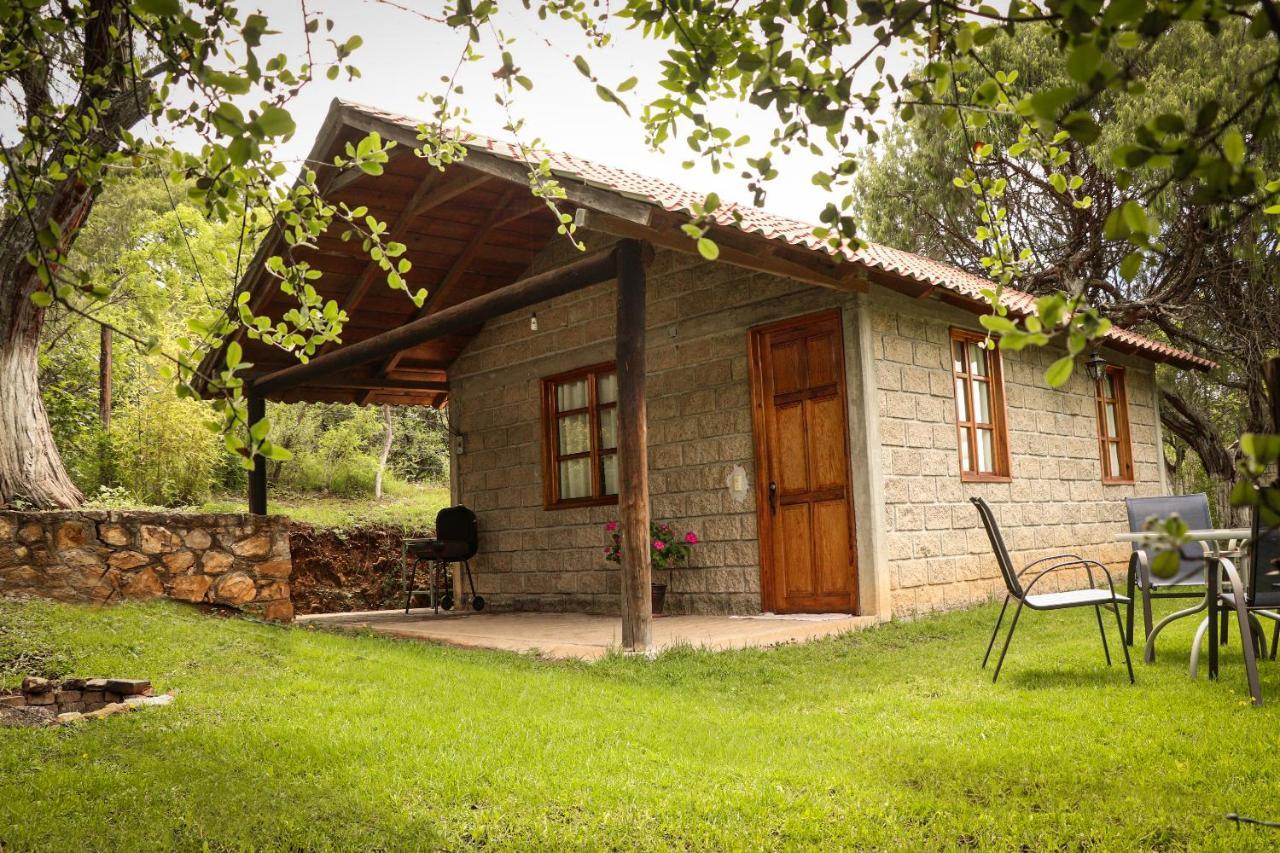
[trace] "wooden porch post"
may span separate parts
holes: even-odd
[[[248,476],[248,506],[250,514],[259,515],[267,515],[267,467],[265,458],[259,455],[254,460],[254,466]],[[250,395],[247,400],[248,418],[250,426],[265,418],[265,398],[257,395]]]
[[[624,238],[617,245],[617,294],[616,361],[618,388],[618,458],[620,527],[622,536],[621,576],[622,645],[627,651],[647,651],[651,645],[651,572],[649,540],[650,519],[647,450],[645,316],[646,277],[640,242]]]

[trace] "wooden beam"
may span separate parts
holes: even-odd
[[[560,267],[528,278],[364,340],[315,357],[308,362],[281,369],[254,381],[250,387],[251,393],[266,397],[332,374],[337,371],[372,362],[431,340],[481,325],[489,319],[609,280],[615,275],[615,247],[610,247]]]
[[[564,191],[567,205],[592,208],[640,225],[648,225],[655,209],[652,204],[627,198],[615,191],[593,187],[569,175],[558,175],[557,180]],[[458,165],[527,187],[529,183],[530,166],[489,152],[468,144],[468,154]],[[379,132],[383,137],[417,148],[422,143],[417,138],[417,130],[406,125],[372,116],[350,105],[343,105],[345,122],[358,130]]]
[[[622,537],[621,568],[622,644],[625,650],[643,652],[650,649],[652,616],[651,599],[650,520],[648,477],[646,387],[646,278],[641,246],[636,240],[624,239],[617,245],[617,312],[615,345],[618,392],[617,410],[619,514]]]
[[[416,215],[415,208],[439,180],[441,172],[434,170],[422,180],[411,198],[402,209],[396,220],[388,230],[388,237],[395,237]],[[381,272],[381,267],[377,261],[369,260],[362,271],[356,283],[347,293],[342,305],[343,310],[349,314],[355,310]],[[321,346],[319,353],[323,354],[335,346],[330,340]]]
[[[328,389],[367,391],[410,391],[433,392],[449,392],[449,382],[439,380],[419,381],[378,377],[371,377],[363,379],[345,379],[341,378],[315,383],[313,387]]]
[[[418,199],[411,209],[411,218],[415,218],[492,180],[490,176],[485,174],[469,174],[463,173],[460,177],[447,184],[438,188],[436,192],[423,199]]]
[[[265,456],[257,455],[254,459],[254,467],[248,472],[248,508],[250,513],[256,515],[267,515],[267,468]],[[250,426],[265,418],[265,399],[258,395],[250,395],[247,400],[248,419]],[[252,441],[251,437],[246,434],[246,440]]]
[[[801,264],[768,254],[752,252],[722,244],[718,260],[750,270],[784,276],[807,283],[849,292],[865,292],[868,286],[851,263],[849,276],[838,278]],[[592,210],[581,210],[579,220],[580,227],[624,238],[639,239],[682,253],[700,256],[695,242],[682,232],[675,229],[644,227]]]
[[[464,247],[440,281],[431,291],[424,303],[414,314],[411,321],[415,321],[425,316],[449,294],[454,290],[476,254],[492,232],[505,209],[520,188],[510,187],[490,211],[486,218],[478,227],[472,238]],[[406,353],[402,351],[390,357],[377,371],[378,375],[383,375],[396,368]]]

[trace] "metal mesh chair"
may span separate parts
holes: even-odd
[[[469,508],[460,505],[441,509],[436,516],[436,536],[432,538],[405,538],[402,557],[405,567],[406,615],[410,610],[414,595],[430,593],[434,607],[451,610],[454,604],[452,589],[448,587],[438,596],[440,579],[447,578],[447,566],[451,563],[462,564],[470,588],[472,608],[478,611],[484,608],[484,598],[476,594],[469,561],[477,553],[479,538],[477,517]],[[431,587],[425,590],[416,589],[417,567],[423,561],[430,565]]]
[[[1128,567],[1126,593],[1130,600],[1126,607],[1127,643],[1132,646],[1134,638],[1134,612],[1137,595],[1141,594],[1144,623],[1144,640],[1149,640],[1172,621],[1191,615],[1205,608],[1204,575],[1204,558],[1208,548],[1206,543],[1197,542],[1189,544],[1197,553],[1180,552],[1179,569],[1171,578],[1154,577],[1149,569],[1157,551],[1153,546],[1135,543]],[[1204,493],[1190,495],[1125,498],[1130,532],[1142,532],[1151,518],[1167,518],[1176,514],[1192,529],[1210,529],[1212,525],[1208,500]],[[1153,627],[1153,599],[1199,598],[1199,605],[1179,610],[1163,619]],[[1149,643],[1150,659],[1154,659],[1154,643]],[[1201,590],[1187,590],[1192,586],[1200,586]]]
[[[1275,660],[1277,643],[1280,639],[1280,593],[1280,528],[1265,529],[1260,522],[1260,513],[1255,510],[1251,538],[1244,557],[1248,580],[1243,580],[1231,558],[1221,558],[1218,562],[1227,583],[1220,595],[1221,605],[1235,611],[1240,632],[1242,649],[1250,691],[1255,705],[1263,704],[1256,658],[1267,656],[1265,635],[1256,616],[1263,616],[1277,623],[1271,646],[1271,659]],[[1199,651],[1209,623],[1206,618],[1197,631],[1192,647],[1191,672],[1194,678],[1197,671]]]
[[[1134,675],[1119,608],[1130,599],[1116,594],[1109,572],[1101,563],[1071,554],[1062,554],[1036,560],[1016,572],[991,508],[982,497],[971,497],[986,531],[1007,589],[1007,593],[981,665],[986,667],[1010,601],[1015,599],[1018,603],[993,675],[993,683],[997,681],[1014,632],[1024,607],[1034,610],[1046,611],[1085,607],[1094,607],[1107,666],[1112,664],[1101,613],[1103,606],[1111,609],[1115,614],[1130,683],[1134,683]],[[1044,578],[1062,570],[1085,568],[1091,588],[1047,593],[1032,593],[1035,586]],[[1100,570],[1107,583],[1107,588],[1095,587],[1094,567]],[[1024,585],[1022,580],[1029,575],[1029,582]]]

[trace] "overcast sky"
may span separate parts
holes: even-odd
[[[565,151],[610,165],[660,177],[698,191],[717,191],[724,199],[751,202],[745,181],[735,173],[715,175],[706,163],[686,171],[681,164],[693,154],[682,141],[668,143],[665,153],[646,148],[640,123],[596,97],[592,85],[572,67],[571,56],[583,52],[597,77],[613,86],[634,75],[642,82],[629,94],[635,116],[642,102],[660,92],[653,84],[664,47],[626,31],[619,20],[612,27],[615,43],[607,49],[587,51],[584,38],[572,25],[542,21],[524,11],[519,0],[502,0],[501,29],[517,38],[516,61],[535,84],[532,92],[517,89],[516,113],[526,121],[524,137],[538,137],[547,148]],[[352,59],[363,75],[358,80],[315,81],[292,107],[299,130],[280,152],[283,158],[301,158],[307,153],[334,96],[417,117],[427,117],[431,109],[419,96],[441,91],[440,76],[453,72],[464,38],[445,26],[371,0],[308,0],[307,8],[335,20],[335,33],[359,33],[365,42]],[[814,223],[826,199],[808,180],[819,161],[807,154],[774,160],[782,175],[771,186],[766,209]],[[500,65],[499,57],[489,55],[464,70],[465,99],[474,131],[502,138],[506,116],[493,99],[497,86],[490,73]],[[298,0],[258,0],[275,29],[283,31],[271,47],[297,56],[301,51],[301,15]],[[748,105],[734,109],[734,126],[762,145],[769,138],[774,119]],[[436,15],[440,4],[403,0],[404,4]],[[906,60],[890,56],[891,67],[904,68]]]

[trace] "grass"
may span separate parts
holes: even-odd
[[[1264,664],[1265,708],[1250,708],[1236,646],[1228,647],[1220,683],[1189,680],[1185,667],[1191,624],[1171,628],[1159,664],[1139,667],[1137,687],[1128,686],[1119,667],[1103,667],[1092,613],[1031,614],[1024,619],[999,686],[976,666],[995,614],[992,607],[886,626],[804,646],[714,654],[682,649],[649,661],[618,657],[587,665],[214,618],[165,603],[90,609],[40,602],[0,603],[0,678],[11,685],[24,670],[153,678],[160,689],[180,689],[176,705],[58,730],[0,730],[0,848],[116,849],[144,847],[193,849],[622,848],[784,848],[1265,849],[1280,840],[1275,831],[1231,824],[1225,814],[1280,817],[1274,790],[1280,763],[1280,665]]]
[[[376,500],[371,496],[349,498],[332,495],[273,492],[269,495],[268,510],[270,515],[284,515],[298,521],[331,528],[346,529],[367,525],[386,525],[409,531],[421,531],[433,528],[436,513],[450,502],[449,487],[436,485],[399,484],[394,493],[385,493],[382,499]],[[194,511],[216,513],[246,511],[245,497],[238,495],[226,495],[207,502]]]

